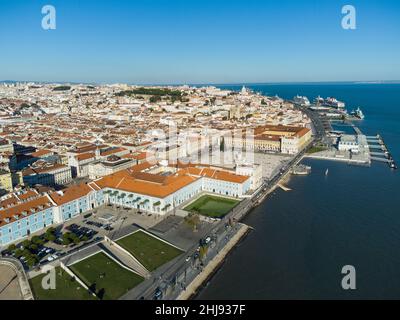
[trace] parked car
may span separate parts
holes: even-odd
[[[154,300],[161,300],[163,296],[163,294],[160,288],[157,288],[154,295]]]

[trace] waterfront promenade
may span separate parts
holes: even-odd
[[[188,287],[181,292],[175,300],[187,300],[191,298],[197,291],[212,275],[215,271],[220,265],[228,254],[249,231],[250,227],[246,225],[241,224],[238,231],[234,235],[222,248],[215,256],[193,280]]]

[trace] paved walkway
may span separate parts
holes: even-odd
[[[33,297],[27,277],[22,265],[17,259],[9,258],[2,258],[0,261],[0,300],[33,300]]]
[[[8,266],[0,265],[0,300],[23,300],[18,280],[18,278],[16,273],[13,269]]]

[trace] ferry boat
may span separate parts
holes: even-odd
[[[358,107],[357,109],[352,111],[351,114],[352,115],[362,120],[365,118],[365,117],[361,109]]]
[[[302,106],[306,106],[307,107],[311,105],[309,99],[307,97],[303,96],[301,96],[297,95],[293,100],[295,104]]]

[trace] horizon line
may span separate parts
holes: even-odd
[[[400,80],[352,80],[322,81],[289,81],[255,82],[230,82],[222,83],[214,82],[186,83],[182,82],[176,83],[144,83],[122,82],[95,82],[63,81],[47,81],[25,80],[0,80],[0,83],[29,83],[52,84],[66,84],[77,85],[81,84],[88,85],[98,85],[121,84],[141,86],[181,86],[185,85],[194,86],[203,85],[226,86],[254,85],[279,85],[302,84],[400,84]]]

